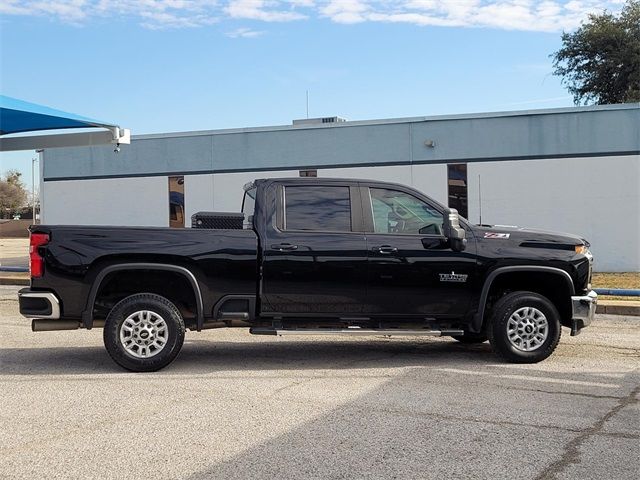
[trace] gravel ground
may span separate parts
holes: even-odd
[[[321,337],[278,338],[250,336],[244,329],[190,333],[178,359],[164,371],[148,374],[127,374],[114,365],[102,347],[102,330],[41,333],[31,333],[28,321],[18,315],[15,287],[0,286],[0,478],[401,478],[574,479],[637,478],[640,467],[640,317],[601,316],[578,337],[569,337],[567,329],[555,355],[538,365],[513,365],[500,362],[486,345],[467,347],[448,339]]]

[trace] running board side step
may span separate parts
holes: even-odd
[[[256,335],[272,335],[276,336],[293,335],[371,335],[394,336],[441,336],[464,335],[464,331],[455,329],[439,330],[418,330],[396,329],[371,329],[355,328],[333,329],[278,329],[263,327],[254,327],[250,329],[250,333]]]

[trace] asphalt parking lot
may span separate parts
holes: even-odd
[[[608,479],[637,478],[640,467],[640,317],[598,316],[595,324],[578,337],[570,337],[565,329],[559,348],[548,361],[535,365],[509,365],[496,360],[487,344],[469,347],[448,339],[316,337],[283,338],[250,336],[244,329],[190,333],[178,359],[163,371],[150,374],[127,374],[112,363],[102,345],[102,330],[41,333],[31,333],[28,320],[19,317],[15,293],[19,287],[0,286],[0,478],[375,478]]]

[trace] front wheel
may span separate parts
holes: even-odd
[[[116,363],[128,370],[138,372],[156,371],[166,366],[174,360],[181,348],[184,340],[185,330],[183,318],[174,304],[167,299],[159,295],[147,293],[142,293],[127,297],[115,305],[109,313],[105,322],[103,337],[105,346],[109,354]]]
[[[488,330],[489,338],[493,350],[500,356],[513,363],[537,363],[547,358],[552,354],[559,342],[561,334],[560,316],[556,308],[545,296],[532,292],[518,291],[506,295],[497,301],[493,309]]]

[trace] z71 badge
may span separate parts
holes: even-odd
[[[508,239],[511,235],[508,233],[488,232],[487,231],[484,235],[485,240],[486,239]]]
[[[468,275],[466,274],[456,274],[452,271],[450,274],[446,273],[440,273],[439,276],[441,282],[448,282],[463,283],[467,281]]]

